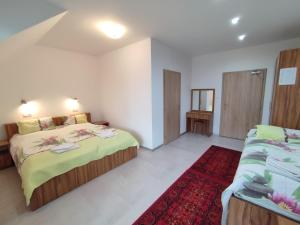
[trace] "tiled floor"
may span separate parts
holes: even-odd
[[[19,178],[15,168],[11,168],[0,171],[0,224],[44,225],[77,225],[81,224],[90,225],[124,225],[131,224],[187,169],[212,145],[217,145],[233,149],[240,150],[243,148],[243,142],[237,140],[213,136],[209,138],[200,135],[192,134],[187,134],[182,136],[177,140],[154,151],[140,149],[139,153],[137,158],[84,185],[52,202],[43,207],[37,211],[31,212],[26,209],[23,195],[21,191]]]

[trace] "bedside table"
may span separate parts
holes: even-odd
[[[10,145],[8,141],[6,140],[0,140],[0,170],[3,169],[7,168],[11,166],[13,166],[13,161],[9,151]]]
[[[95,121],[97,122],[93,122],[93,124],[98,125],[102,125],[109,126],[109,122],[105,121]]]

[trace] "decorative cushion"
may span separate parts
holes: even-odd
[[[71,125],[76,124],[75,116],[68,116],[65,122],[64,121],[64,125]]]
[[[259,139],[265,139],[279,141],[284,142],[285,140],[285,136],[284,129],[280,127],[275,126],[263,125],[257,125],[257,132],[256,137]]]
[[[87,123],[88,121],[87,122],[87,118],[86,114],[77,114],[79,115],[75,115],[76,123],[78,124],[83,123]]]
[[[44,130],[48,130],[55,129],[55,125],[53,121],[52,117],[43,117],[45,118],[40,118],[39,120],[41,129]]]
[[[286,130],[287,140],[288,138],[288,143],[300,144],[300,130],[288,129],[284,129]]]
[[[19,134],[23,135],[39,131],[41,130],[40,124],[38,119],[28,119],[30,120],[25,120],[17,122],[17,123]]]

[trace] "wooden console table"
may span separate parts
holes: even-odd
[[[213,112],[199,111],[192,111],[186,113],[186,120],[187,132],[192,132],[204,134],[208,136],[211,136],[212,134],[213,122]]]

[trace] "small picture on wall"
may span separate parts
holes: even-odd
[[[286,68],[280,69],[279,81],[279,85],[295,85],[296,81],[297,69],[297,67],[292,67],[290,68]]]

